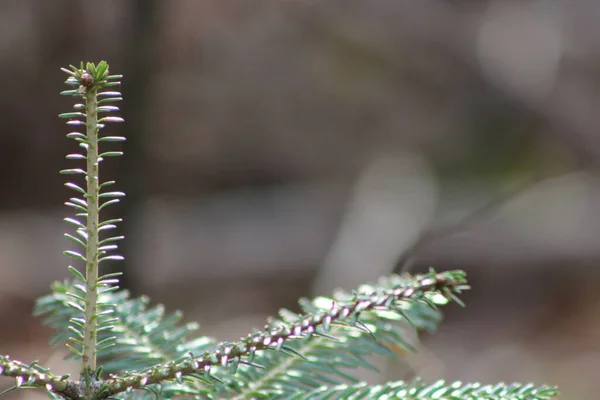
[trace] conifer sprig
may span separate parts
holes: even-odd
[[[106,90],[120,84],[118,75],[109,75],[108,64],[103,61],[96,65],[92,63],[62,70],[69,75],[66,84],[77,88],[61,92],[61,94],[74,96],[83,99],[83,103],[79,103],[74,106],[75,111],[58,115],[69,120],[66,125],[85,128],[85,134],[81,132],[71,132],[66,136],[78,142],[84,153],[68,154],[66,159],[85,160],[85,169],[79,168],[62,170],[61,174],[74,175],[83,175],[85,179],[85,189],[72,181],[64,185],[75,191],[79,197],[70,198],[66,205],[77,210],[74,217],[64,219],[76,228],[76,236],[66,232],[65,236],[85,251],[67,250],[64,254],[85,264],[84,274],[75,268],[68,268],[78,282],[68,294],[73,299],[67,304],[82,314],[71,319],[68,329],[72,334],[68,348],[82,359],[82,371],[92,376],[97,368],[96,362],[98,350],[111,345],[114,340],[110,337],[99,343],[97,336],[99,332],[112,329],[112,305],[97,302],[99,294],[116,289],[117,278],[119,274],[99,275],[99,265],[105,260],[121,260],[122,256],[108,253],[117,249],[115,242],[123,238],[116,236],[100,239],[101,232],[115,228],[120,219],[101,221],[99,212],[107,206],[118,202],[124,193],[104,190],[115,182],[108,181],[103,183],[100,180],[100,164],[106,157],[121,156],[122,152],[114,151],[99,152],[100,142],[118,142],[126,140],[122,137],[107,136],[99,137],[100,130],[109,122],[123,122],[122,118],[110,115],[98,118],[99,113],[111,113],[118,110],[112,103],[122,100],[119,92]]]
[[[464,383],[459,381],[450,383],[441,380],[431,384],[426,384],[420,381],[409,383],[401,381],[391,382],[381,385],[370,386],[364,382],[352,385],[340,385],[333,387],[321,387],[310,392],[298,393],[285,397],[272,397],[272,400],[302,400],[325,399],[351,399],[355,400],[393,398],[405,400],[521,400],[525,399],[532,400],[550,400],[559,395],[556,387],[544,386],[537,387],[531,384],[523,384],[515,383],[511,384],[483,385],[479,383]]]
[[[363,339],[362,344],[366,346],[366,354],[376,353],[376,347],[385,349],[384,345],[378,342],[375,325],[362,321],[371,313],[380,318],[385,312],[406,317],[404,321],[411,322],[406,311],[414,304],[421,303],[434,308],[451,300],[457,300],[456,295],[468,288],[463,271],[436,273],[432,270],[429,274],[412,277],[393,276],[383,279],[376,285],[364,286],[351,294],[342,293],[336,300],[319,298],[314,301],[300,301],[304,313],[299,315],[285,311],[279,319],[270,319],[264,329],[249,334],[237,342],[222,343],[215,348],[200,355],[190,353],[187,357],[164,364],[154,366],[145,371],[128,373],[120,376],[113,376],[104,383],[109,393],[115,394],[127,389],[142,389],[154,384],[174,380],[181,384],[187,375],[203,382],[211,382],[220,389],[207,390],[205,385],[200,386],[196,395],[205,395],[214,391],[225,391],[229,395],[244,393],[244,398],[251,398],[259,393],[273,395],[312,387],[307,376],[305,380],[300,375],[296,380],[286,375],[290,368],[281,370],[282,377],[262,381],[263,387],[257,387],[256,382],[243,379],[224,382],[210,373],[215,369],[228,371],[232,375],[238,373],[248,377],[248,370],[267,368],[261,364],[263,357],[270,364],[268,352],[274,352],[306,360],[322,376],[350,377],[337,368],[346,361],[352,367],[370,365],[360,357],[366,355],[354,353],[341,343],[348,334],[338,338],[331,335],[332,328],[340,326],[350,328]],[[331,342],[330,348],[323,351],[337,350],[339,359],[327,366],[306,358],[298,349],[297,343],[305,343],[323,338]],[[325,383],[316,379],[313,384],[317,387]],[[396,343],[400,334],[390,338]],[[240,365],[245,371],[237,371]]]
[[[0,375],[15,378],[15,385],[8,390],[17,389],[23,387],[42,387],[49,391],[68,391],[72,384],[68,381],[69,375],[64,375],[59,377],[54,375],[46,368],[42,367],[35,362],[28,365],[16,360],[12,360],[7,356],[0,356]]]
[[[66,255],[85,264],[83,273],[70,265],[74,280],[55,283],[50,294],[37,300],[35,314],[45,316],[45,323],[58,330],[51,343],[68,343],[73,357],[82,359],[82,370],[78,379],[55,375],[35,362],[29,365],[0,355],[0,375],[14,379],[15,384],[4,392],[20,388],[44,389],[51,399],[90,400],[116,399],[143,400],[185,398],[208,399],[369,399],[393,398],[433,400],[546,400],[558,396],[555,388],[530,384],[490,385],[436,382],[430,385],[420,382],[391,382],[381,385],[370,385],[360,381],[353,373],[358,368],[374,368],[367,357],[374,354],[400,356],[413,348],[406,338],[406,329],[433,331],[442,319],[437,307],[453,301],[463,305],[458,297],[467,287],[464,271],[458,271],[386,277],[371,285],[363,285],[353,292],[337,291],[332,298],[300,299],[300,313],[281,309],[278,318],[269,318],[264,328],[253,332],[235,342],[218,343],[209,337],[189,338],[198,327],[195,323],[181,324],[181,313],[166,314],[162,306],[150,306],[147,297],[130,298],[129,293],[116,287],[118,274],[100,275],[99,266],[103,261],[123,258],[113,252],[122,236],[100,238],[101,233],[114,227],[121,219],[101,220],[101,209],[118,202],[123,193],[105,189],[115,182],[100,182],[99,167],[104,158],[122,155],[117,151],[99,151],[101,142],[119,142],[126,139],[116,136],[99,136],[106,122],[122,122],[121,118],[113,116],[98,118],[98,114],[119,111],[111,103],[121,100],[120,93],[106,89],[119,85],[119,76],[110,76],[106,62],[64,69],[69,76],[66,83],[75,88],[61,93],[83,98],[83,104],[75,104],[75,111],[61,115],[72,126],[85,127],[85,132],[71,132],[66,136],[76,141],[83,150],[82,154],[70,154],[66,158],[85,161],[85,167],[62,170],[63,175],[84,175],[85,188],[69,181],[66,186],[78,193],[65,204],[77,211],[67,222],[75,226],[75,235],[65,234],[80,249],[65,251]]]

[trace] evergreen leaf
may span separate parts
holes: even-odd
[[[405,400],[549,400],[559,396],[556,388],[545,386],[536,387],[531,384],[521,384],[517,383],[509,385],[500,384],[494,385],[483,385],[476,383],[468,383],[456,382],[449,384],[442,380],[429,385],[417,380],[416,382],[410,383],[400,381],[387,383],[382,385],[369,385],[364,382],[352,385],[323,386],[310,391],[283,395],[277,394],[269,399],[292,400],[339,399],[368,400],[372,399],[395,398]]]

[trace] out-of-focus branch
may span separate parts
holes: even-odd
[[[503,206],[523,192],[542,182],[565,175],[565,171],[558,173],[539,172],[527,179],[520,182],[505,192],[500,194],[457,221],[440,226],[435,226],[431,225],[420,234],[415,242],[402,253],[398,259],[394,268],[394,272],[401,273],[408,272],[414,265],[422,251],[434,242],[461,233],[466,232],[482,222],[487,220]],[[569,171],[570,174],[575,171]]]

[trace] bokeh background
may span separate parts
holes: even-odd
[[[48,292],[49,282],[66,276],[64,207],[69,194],[58,171],[74,163],[63,158],[76,147],[63,136],[69,131],[55,115],[70,110],[72,100],[58,95],[65,79],[58,68],[84,60],[108,60],[113,73],[124,73],[122,115],[127,123],[107,128],[113,133],[127,135],[126,157],[105,165],[104,178],[114,178],[128,197],[110,212],[125,217],[125,262],[112,267],[126,269],[124,284],[135,294],[147,294],[170,309],[183,309],[187,319],[202,321],[201,333],[234,340],[283,306],[292,307],[299,296],[328,293],[337,286],[351,288],[400,267],[406,270],[465,268],[474,289],[464,297],[468,308],[450,307],[437,335],[424,337],[418,354],[408,357],[410,370],[428,380],[530,381],[560,385],[565,399],[598,399],[600,360],[600,180],[600,2],[593,0],[476,0],[270,0],[136,1],[4,0],[0,6],[0,352],[28,361],[37,359],[61,372],[77,370],[62,360],[65,351],[46,347],[51,332],[30,315],[35,298]],[[382,361],[383,376],[370,380],[403,378],[394,364]],[[36,399],[44,396],[27,391],[6,398]]]

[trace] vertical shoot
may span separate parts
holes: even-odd
[[[60,93],[81,99],[82,103],[75,104],[73,112],[60,114],[59,117],[68,119],[67,124],[81,130],[68,133],[67,137],[77,142],[81,149],[80,153],[67,155],[66,158],[84,163],[81,167],[62,170],[61,174],[83,176],[83,183],[68,182],[64,185],[75,192],[75,197],[71,197],[65,204],[75,210],[75,215],[64,220],[75,227],[75,234],[65,233],[66,237],[77,245],[77,250],[68,250],[64,252],[67,256],[85,265],[82,272],[70,265],[69,270],[78,282],[69,296],[73,299],[68,304],[78,311],[77,316],[70,319],[69,329],[71,336],[67,346],[73,353],[81,358],[82,366],[82,374],[86,377],[94,377],[97,371],[97,353],[110,346],[115,340],[109,335],[114,321],[112,317],[112,305],[102,302],[102,294],[117,289],[118,274],[100,275],[99,268],[102,262],[108,260],[119,260],[123,257],[114,253],[122,236],[110,236],[102,238],[103,233],[116,227],[122,219],[101,220],[101,212],[105,207],[118,202],[124,193],[105,189],[115,183],[111,181],[100,182],[100,165],[106,158],[123,155],[118,151],[101,151],[100,147],[103,142],[120,142],[126,139],[118,136],[104,136],[100,134],[107,122],[123,122],[122,118],[113,115],[118,109],[113,103],[122,100],[121,94],[113,89],[120,84],[120,75],[109,75],[108,63],[102,61],[96,65],[92,63],[62,70],[69,75],[65,83],[73,88]]]

